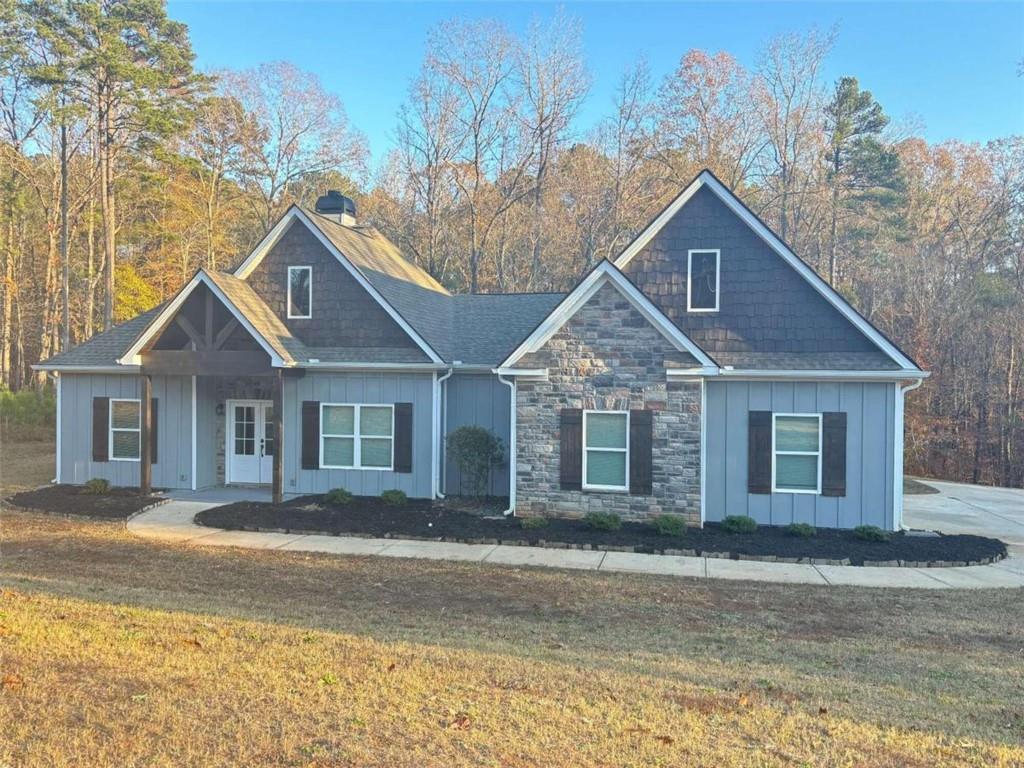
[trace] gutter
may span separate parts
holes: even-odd
[[[444,385],[445,381],[453,375],[455,369],[449,368],[445,374],[439,377],[435,374],[434,423],[435,427],[434,440],[434,452],[440,451],[440,455],[435,462],[436,469],[434,479],[434,498],[445,499],[443,491],[445,476],[445,459],[446,453],[443,446],[444,419],[447,415],[447,389]],[[443,390],[444,394],[443,399],[441,394]]]
[[[505,378],[505,374],[495,369],[499,381],[509,387],[510,391],[509,475],[509,507],[502,512],[504,516],[514,515],[516,500],[516,450],[517,440],[516,417],[516,388],[515,379],[509,380]]]

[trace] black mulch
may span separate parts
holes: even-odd
[[[966,535],[921,537],[896,534],[887,542],[864,542],[853,537],[852,532],[822,529],[812,538],[789,537],[782,528],[762,527],[753,534],[730,534],[714,523],[699,529],[690,529],[681,537],[660,536],[643,523],[623,523],[620,530],[612,532],[596,531],[580,520],[550,519],[547,526],[533,529],[523,528],[519,518],[495,519],[466,512],[449,510],[426,501],[410,500],[406,507],[390,507],[375,498],[355,498],[350,504],[339,507],[321,505],[321,496],[304,496],[280,505],[256,502],[239,502],[206,510],[195,516],[198,524],[233,530],[264,530],[296,533],[349,534],[385,538],[410,538],[476,543],[497,543],[553,547],[559,544],[584,549],[623,549],[636,552],[704,555],[708,553],[731,557],[770,557],[795,562],[810,558],[862,564],[866,561],[903,561],[916,564],[935,562],[968,564],[1005,557],[1006,545],[997,539]]]
[[[82,486],[61,484],[46,486],[35,490],[18,493],[10,497],[7,501],[10,505],[20,508],[54,514],[80,516],[105,520],[123,520],[144,509],[167,500],[162,497],[150,495],[141,495],[137,489],[121,487],[111,488],[108,493],[101,495],[86,494]]]

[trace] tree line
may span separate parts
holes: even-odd
[[[198,72],[185,25],[168,18],[161,0],[11,0],[0,4],[0,249],[0,384],[11,390],[45,384],[29,366],[167,298],[200,266],[228,270],[241,259],[292,201],[308,205],[329,186],[357,199],[359,218],[381,229],[410,258],[455,292],[566,291],[595,261],[611,257],[701,169],[708,166],[829,282],[933,375],[907,402],[907,464],[910,471],[976,482],[1024,485],[1021,353],[1024,342],[1024,141],[1017,135],[985,143],[928,143],[913,122],[895,122],[853,73],[828,83],[822,75],[836,32],[815,30],[772,37],[749,68],[725,51],[681,50],[677,68],[658,79],[641,60],[623,72],[599,122],[581,129],[578,116],[592,85],[582,52],[582,25],[567,13],[534,23],[520,36],[494,20],[449,20],[430,31],[420,70],[410,82],[395,123],[393,147],[372,172],[366,137],[349,121],[339,96],[324,89],[316,77],[282,61],[243,71]]]

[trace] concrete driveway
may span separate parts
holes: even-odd
[[[939,490],[938,494],[904,495],[904,523],[907,527],[934,530],[949,533],[975,534],[999,538],[1008,543],[1012,555],[1024,558],[1024,489],[1011,489],[929,480],[922,481]]]

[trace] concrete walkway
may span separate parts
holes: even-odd
[[[1010,558],[993,565],[956,568],[904,568],[823,566],[742,561],[708,558],[495,545],[477,545],[406,540],[229,531],[195,525],[193,518],[198,512],[218,505],[222,500],[177,499],[131,518],[127,528],[136,535],[157,540],[211,546],[226,546],[353,555],[415,558],[492,563],[513,566],[534,566],[660,575],[825,585],[940,589],[1014,587],[1024,586],[1024,558]]]

